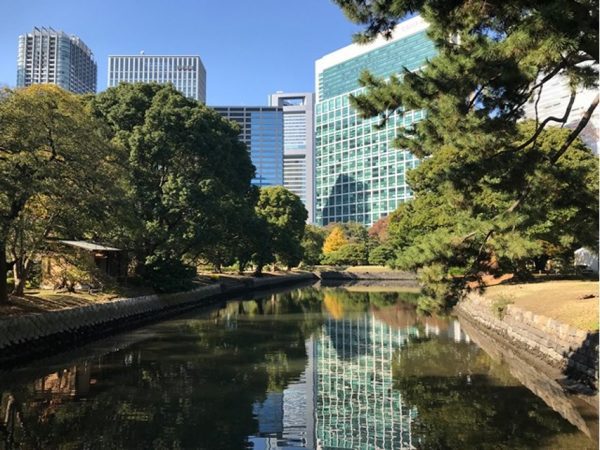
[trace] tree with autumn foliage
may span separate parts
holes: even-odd
[[[327,255],[334,252],[338,250],[345,245],[348,244],[348,240],[345,235],[342,227],[336,224],[331,230],[331,231],[326,238],[323,244],[323,254]]]

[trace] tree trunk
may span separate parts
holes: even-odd
[[[31,259],[22,257],[19,257],[15,262],[13,267],[14,283],[13,294],[17,296],[24,297],[24,291],[29,275],[31,268]]]
[[[0,304],[4,304],[8,303],[8,292],[7,277],[7,273],[9,269],[8,264],[6,257],[6,245],[4,241],[0,241]]]
[[[535,270],[539,272],[541,272],[545,271],[547,262],[548,262],[549,257],[546,255],[541,255],[539,256],[534,258]]]
[[[258,277],[262,276],[262,274],[263,264],[259,263],[258,263],[255,270],[254,275]]]

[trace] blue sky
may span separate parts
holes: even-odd
[[[13,0],[4,3],[0,17],[0,85],[14,86],[16,82],[16,66],[18,35],[32,30],[34,26],[50,26],[78,36],[92,49],[98,64],[98,90],[105,90],[107,81],[107,58],[109,54],[136,54],[143,50],[148,54],[199,54],[207,70],[207,104],[212,105],[266,105],[268,94],[278,91],[314,91],[314,61],[324,55],[350,43],[352,34],[360,28],[347,20],[338,6],[330,0],[176,0],[165,1],[151,0],[30,0],[23,2]]]

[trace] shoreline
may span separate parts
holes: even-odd
[[[345,270],[332,270],[316,270],[314,274],[324,281],[334,280],[339,281],[374,281],[378,280],[383,281],[405,281],[417,284],[417,277],[415,273],[397,270],[371,271],[368,270],[357,272]]]
[[[598,387],[598,330],[585,331],[539,314],[508,304],[502,313],[494,312],[492,299],[475,293],[470,293],[454,307],[453,312],[461,319],[466,321],[480,333],[484,334],[513,353],[518,353],[522,359],[528,360],[530,364],[552,369],[552,376],[556,379],[562,378],[561,383],[565,389],[572,390],[597,403]]]
[[[107,302],[43,312],[11,316],[0,319],[0,366],[4,369],[26,362],[39,357],[54,354],[84,343],[138,327],[142,325],[169,317],[191,309],[214,304],[234,296],[287,285],[316,280],[315,274],[308,272],[273,277],[245,279],[237,283],[219,283],[178,293],[160,295],[156,294],[131,298],[120,298]]]

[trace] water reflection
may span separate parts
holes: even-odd
[[[198,312],[63,355],[0,375],[0,449],[105,448],[267,449],[278,448],[366,449],[461,448],[594,448],[593,442],[520,383],[507,368],[472,343],[458,320],[419,316],[413,306],[416,294],[391,292],[351,292],[338,288],[305,288],[258,299],[232,302],[207,312]]]

